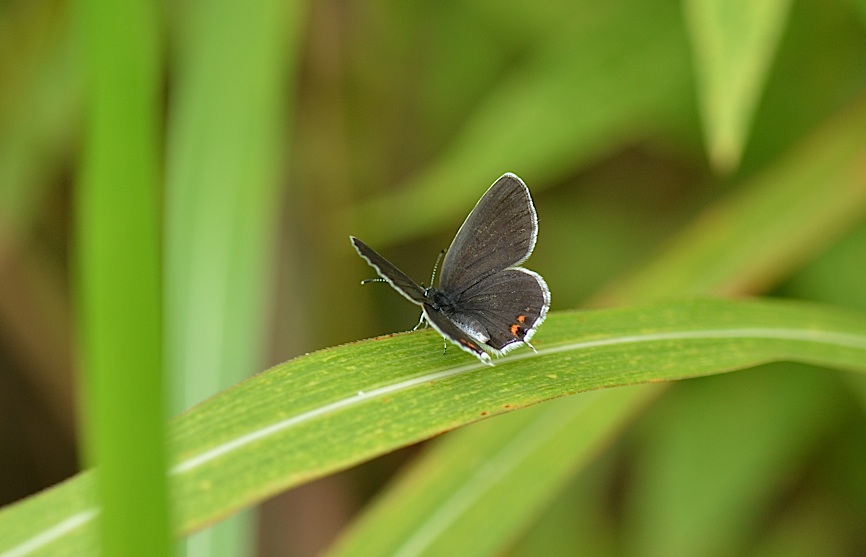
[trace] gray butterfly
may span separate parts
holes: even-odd
[[[520,178],[507,172],[486,191],[460,228],[446,253],[441,268],[438,288],[420,286],[394,265],[357,238],[350,237],[355,249],[376,271],[380,277],[411,302],[422,307],[422,318],[447,339],[491,366],[490,352],[498,357],[523,344],[530,346],[529,341],[546,316],[550,305],[550,292],[543,278],[539,274],[518,266],[530,256],[535,246],[538,228],[536,212],[527,187]]]

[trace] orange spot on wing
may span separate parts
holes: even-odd
[[[525,315],[518,315],[517,319],[520,324],[525,323],[527,316]]]
[[[517,336],[520,330],[520,325],[518,324],[513,324],[510,326],[510,330],[512,334],[512,335]]]

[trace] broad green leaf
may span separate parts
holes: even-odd
[[[399,489],[390,489],[352,528],[328,554],[332,556],[385,555],[404,557],[412,555],[487,555],[501,545],[502,532],[521,527],[525,515],[538,513],[545,500],[536,496],[536,483],[531,481],[506,482],[511,478],[554,478],[555,488],[561,489],[576,469],[585,465],[607,446],[615,432],[664,389],[648,385],[582,394],[578,397],[553,401],[471,426],[452,438],[447,450],[430,450],[399,484]],[[488,523],[489,515],[495,515],[495,528]],[[495,489],[504,482],[508,483],[509,489]],[[571,443],[562,443],[564,435],[575,441]],[[416,504],[402,505],[404,500],[412,500]]]
[[[767,78],[771,62],[786,22],[790,0],[768,0],[757,2],[746,0],[684,0],[683,5],[692,46],[701,109],[710,158],[715,167],[724,172],[735,170],[739,163],[753,116]]]
[[[170,436],[174,457],[170,470],[179,534],[189,532],[287,488],[471,422],[561,396],[604,388],[673,380],[725,372],[778,360],[792,360],[866,372],[866,316],[819,306],[780,301],[698,299],[633,308],[552,314],[536,339],[537,352],[517,352],[490,368],[453,349],[441,356],[441,338],[433,331],[395,335],[325,350],[295,359],[237,385],[171,421]],[[98,509],[93,504],[91,486],[81,478],[0,512],[0,549],[13,549],[38,540],[57,548],[80,543],[79,536],[89,536]],[[74,529],[50,538],[45,534],[77,517],[87,518]],[[45,519],[38,515],[46,506],[55,509]]]

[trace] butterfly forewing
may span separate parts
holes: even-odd
[[[350,235],[351,242],[361,257],[363,258],[376,270],[377,274],[388,282],[391,286],[405,297],[415,304],[422,305],[425,301],[424,291],[420,286],[394,265],[360,240]]]
[[[459,293],[481,279],[502,269],[518,265],[527,259],[533,250],[537,234],[537,219],[528,188],[516,175],[507,172],[491,186],[476,205],[460,228],[445,256],[440,273],[439,289],[451,293]]]

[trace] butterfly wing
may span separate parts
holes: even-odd
[[[522,268],[510,268],[486,277],[463,292],[459,300],[459,311],[446,316],[463,330],[481,339],[487,337],[484,343],[495,353],[501,355],[529,341],[539,326],[545,319],[550,306],[550,292],[543,278],[536,273]]]
[[[511,173],[506,173],[495,182],[480,199],[458,231],[445,256],[441,269],[439,286],[442,291],[459,293],[477,281],[500,270],[518,265],[527,259],[535,246],[537,234],[537,215],[527,187],[520,178]]]
[[[462,349],[476,356],[484,363],[492,365],[490,356],[481,348],[479,340],[475,338],[459,327],[445,315],[438,311],[428,304],[422,306],[425,320],[437,331],[444,337],[452,342]]]
[[[351,242],[361,257],[367,261],[369,265],[375,269],[378,275],[391,285],[394,289],[410,301],[418,305],[423,305],[425,301],[424,290],[404,273],[394,265],[360,240],[350,235]]]

